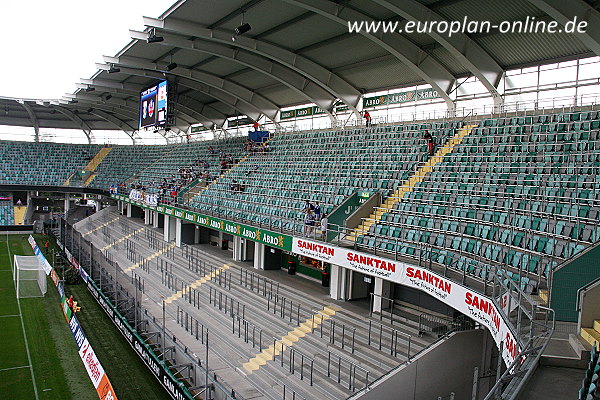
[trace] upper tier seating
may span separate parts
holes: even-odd
[[[537,275],[538,279],[547,277],[550,270],[600,238],[599,210],[600,204],[600,183],[597,178],[600,165],[600,116],[595,112],[521,118],[486,119],[429,174],[389,210],[357,241],[360,246],[417,258],[419,248],[425,247],[434,262],[459,269],[484,278],[492,266],[506,268],[509,275],[524,288],[533,290],[536,282],[530,279]]]
[[[222,151],[233,156],[234,159],[239,159],[244,155],[243,144],[246,139],[245,137],[237,137],[235,138],[206,142],[196,142],[172,145],[168,146],[163,156],[150,164],[138,174],[137,179],[133,183],[145,186],[150,193],[157,192],[157,186],[164,178],[168,179],[173,176],[178,177],[178,172],[179,168],[193,166],[196,160],[208,161],[210,175],[214,178],[219,176],[220,171],[219,160],[219,152]],[[214,148],[212,155],[209,150],[209,145]]]
[[[14,216],[14,208],[12,200],[0,200],[0,225],[15,225]]]
[[[85,167],[90,159],[94,157],[102,146],[96,145],[19,142],[9,141],[0,141],[0,163],[2,167],[0,174],[0,184],[59,185],[63,185],[72,173]]]
[[[406,179],[417,164],[425,159],[426,144],[423,138],[423,130],[427,129],[439,140],[453,135],[459,126],[459,122],[441,123],[430,124],[412,124],[339,131],[310,132],[278,135],[269,141],[271,152],[253,154],[208,188],[195,197],[189,204],[194,209],[254,223],[264,224],[294,232],[301,232],[303,219],[301,211],[304,199],[320,202],[323,213],[328,213],[348,196],[357,190],[390,192]],[[243,191],[234,193],[230,190],[234,180],[247,188]]]
[[[162,157],[170,150],[170,146],[162,145],[163,146],[142,145],[140,146],[113,146],[111,151],[99,165],[94,173],[98,174],[90,186],[105,189],[115,184],[122,182],[135,175]]]

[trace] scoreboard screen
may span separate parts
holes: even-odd
[[[168,82],[164,80],[140,93],[140,104],[139,127],[142,128],[157,126],[161,127],[165,125],[167,120],[167,104]]]

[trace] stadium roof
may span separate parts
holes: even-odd
[[[0,99],[0,124],[41,127],[79,128],[85,131],[96,129],[120,129],[131,135],[138,127],[139,91],[166,77],[177,84],[176,130],[185,131],[190,124],[200,122],[209,128],[222,126],[227,117],[245,114],[254,119],[264,116],[267,120],[276,121],[281,107],[314,102],[329,113],[338,98],[355,111],[363,93],[429,83],[452,108],[451,94],[461,77],[476,76],[493,98],[499,99],[498,85],[506,69],[600,54],[600,16],[597,2],[577,0],[436,0],[232,0],[186,0],[177,3],[158,18],[144,18],[145,31],[130,31],[132,41],[114,56],[105,56],[93,77],[81,80],[76,92],[54,101]],[[587,33],[580,34],[558,33],[501,33],[497,30],[470,35],[459,33],[450,37],[434,34],[357,34],[348,32],[348,21],[399,21],[400,27],[408,21],[449,20],[490,21],[494,24],[534,17],[538,20],[557,20],[561,25],[575,16],[589,22]],[[252,30],[236,37],[233,31],[243,22],[250,23]],[[146,43],[150,34],[162,37],[160,42]],[[108,73],[111,66],[118,68],[120,72]],[[166,67],[174,62],[177,66],[171,70]]]

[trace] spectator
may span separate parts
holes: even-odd
[[[22,201],[19,199],[16,204],[18,207],[19,208],[21,208],[22,204]]]
[[[215,151],[213,147],[211,145],[210,147],[209,145],[208,150],[211,155],[214,155],[215,153]]]
[[[221,164],[221,174],[225,173],[225,172],[227,169],[227,161],[224,159],[222,159]]]
[[[318,201],[317,200],[314,206],[314,209],[315,217],[317,221],[321,219],[321,210],[320,205]]]
[[[434,155],[435,147],[435,140],[433,136],[426,130],[424,136],[424,138],[427,142],[427,147],[429,156],[433,156]]]
[[[313,212],[309,209],[306,213],[305,219],[304,224],[305,222],[305,233],[304,231],[305,236],[310,236],[310,235],[313,231],[315,223],[315,217]]]
[[[327,237],[328,221],[327,214],[323,214],[323,216],[320,221],[321,229],[321,237],[323,241],[327,241]]]
[[[256,121],[254,121],[253,125],[254,131],[258,131],[259,129],[259,123]]]
[[[257,163],[254,167],[246,172],[246,176],[248,176],[253,173],[259,170],[259,167]]]
[[[302,210],[303,212],[307,213],[313,210],[314,208],[314,206],[310,203],[308,199],[305,199],[305,203]]]
[[[371,125],[371,117],[369,112],[365,110],[363,115],[365,119],[366,127],[370,127]]]
[[[263,151],[266,152],[270,152],[270,146],[268,142],[265,142],[263,146]]]

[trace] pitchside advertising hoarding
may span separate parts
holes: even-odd
[[[125,318],[116,309],[83,268],[78,268],[81,277],[87,285],[89,291],[132,347],[173,399],[181,400],[194,398],[183,384],[176,379],[168,370],[167,366],[154,354],[152,350],[129,324]],[[76,318],[67,304],[62,284],[54,270],[52,270],[51,276],[56,285],[62,300],[63,310],[79,349],[79,353],[89,375],[97,390],[101,400],[117,400],[116,396],[105,372],[88,342]],[[72,265],[80,266],[76,259],[71,255]]]
[[[502,356],[505,363],[509,365],[515,360],[518,350],[514,336],[491,299],[438,275],[431,271],[404,263],[383,258],[372,255],[308,240],[301,238],[293,238],[292,252],[354,270],[369,275],[379,277],[386,280],[423,291],[487,327],[499,349],[502,343]]]
[[[87,283],[88,289],[102,308],[134,350],[173,399],[183,400],[184,399],[194,399],[186,387],[173,376],[163,362],[156,356],[152,350],[139,336],[135,330],[131,327],[127,321],[118,311],[92,280],[88,276]]]
[[[69,326],[78,347],[78,352],[89,376],[101,400],[117,400],[114,390],[99,360],[98,360],[92,347],[89,343],[77,319],[73,314],[71,309],[68,305],[62,282],[56,272],[50,265],[42,253],[34,238],[30,235],[28,240],[41,265],[45,268],[50,268],[48,273],[56,287],[61,299],[61,306],[65,319]],[[77,261],[69,254],[72,260]],[[63,248],[62,243],[58,245]]]
[[[78,348],[78,352],[83,362],[87,372],[93,384],[96,389],[100,399],[105,400],[116,400],[117,398],[108,377],[105,372],[92,347],[89,343],[76,317],[74,315],[70,317],[69,325]]]

